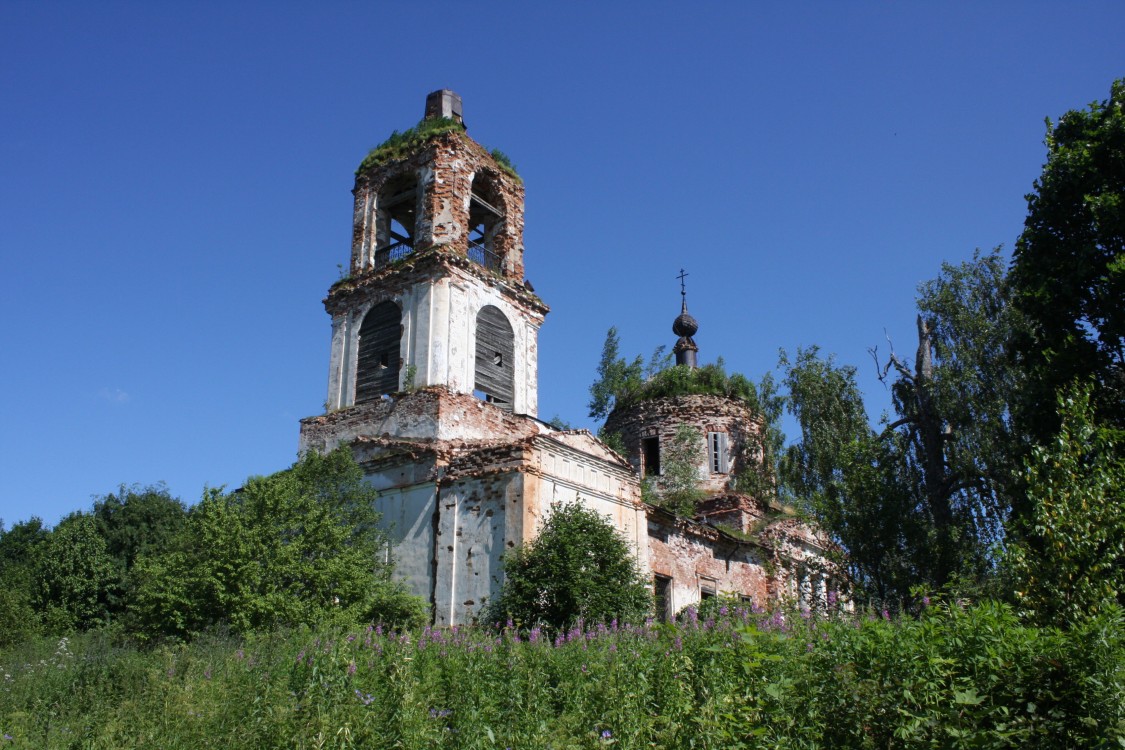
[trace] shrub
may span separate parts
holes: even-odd
[[[505,579],[500,595],[485,610],[481,617],[487,623],[499,623],[510,619],[524,626],[541,625],[557,631],[581,620],[588,622],[638,622],[647,616],[651,608],[651,597],[629,545],[608,520],[581,504],[580,500],[553,506],[539,534],[533,541],[506,554],[503,560]]]

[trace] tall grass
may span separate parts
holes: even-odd
[[[403,633],[369,630],[277,633],[241,641],[218,637],[142,652],[95,633],[62,641],[33,641],[0,653],[0,748],[532,748],[1093,747],[1117,747],[1125,733],[1125,646],[1120,613],[1109,613],[1067,633],[1023,628],[1004,607],[986,604],[970,608],[934,606],[917,618],[835,617],[725,610],[713,621],[689,616],[676,625],[589,625],[558,634],[461,628]]]

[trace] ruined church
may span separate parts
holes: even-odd
[[[639,400],[612,412],[606,425],[621,437],[622,455],[587,431],[557,429],[537,418],[537,338],[549,308],[524,277],[524,187],[510,165],[472,140],[464,128],[461,98],[443,89],[427,96],[424,118],[416,129],[394,136],[366,158],[355,176],[353,234],[349,274],[331,287],[324,302],[332,322],[326,414],[300,420],[300,450],[328,450],[349,444],[368,481],[379,491],[379,508],[392,538],[397,577],[432,604],[435,625],[469,624],[503,584],[502,554],[532,539],[554,502],[578,501],[608,518],[630,544],[641,567],[651,577],[659,618],[721,593],[759,604],[786,598],[810,607],[826,601],[833,586],[822,537],[785,510],[738,490],[733,478],[760,455],[755,438],[763,423],[742,400],[712,395],[683,395]],[[690,518],[642,501],[642,481],[660,488],[662,455],[684,424],[698,436],[697,486],[701,496]],[[674,323],[676,364],[695,367],[697,325],[684,304]]]

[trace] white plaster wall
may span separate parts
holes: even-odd
[[[536,498],[537,502],[525,509],[525,541],[537,534],[551,505],[556,503],[577,501],[609,520],[628,542],[643,572],[649,572],[648,553],[647,521],[643,507],[636,500],[638,490],[635,479],[609,464],[577,451],[560,450],[539,445],[533,460],[539,465],[539,476],[529,476],[526,482],[538,485],[528,490],[527,496]]]
[[[412,593],[429,601],[433,591],[434,524],[433,517],[436,507],[436,488],[432,482],[399,488],[385,488],[389,478],[379,474],[366,476],[366,481],[381,490],[376,507],[382,513],[381,526],[388,534],[392,542],[392,555],[395,565],[393,578],[404,582]]]
[[[501,557],[504,551],[514,545],[506,545],[508,504],[517,504],[522,494],[524,475],[513,473],[508,475],[460,480],[442,489],[439,501],[439,515],[436,548],[437,563],[434,592],[435,624],[441,626],[471,623],[483,607],[499,590],[502,576]]]
[[[477,316],[482,308],[488,305],[495,306],[505,315],[513,330],[515,353],[513,411],[533,416],[537,415],[537,346],[538,322],[527,320],[522,311],[510,304],[497,288],[467,279],[444,278],[425,285],[423,294],[403,296],[403,307],[413,349],[404,359],[418,367],[416,383],[420,385],[446,385],[456,392],[472,394],[474,390]]]
[[[332,343],[327,404],[330,410],[354,405],[360,325],[370,307],[389,298],[402,307],[402,325],[400,387],[404,384],[407,368],[415,366],[415,386],[446,385],[453,391],[472,395],[474,389],[477,315],[485,305],[495,306],[506,316],[513,329],[515,358],[513,412],[537,416],[537,339],[540,321],[527,319],[522,311],[507,301],[498,289],[470,278],[454,279],[448,277],[412,285],[401,294],[373,299],[370,303],[334,317],[332,325]]]

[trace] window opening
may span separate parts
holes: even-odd
[[[415,243],[415,222],[418,200],[417,177],[413,174],[407,174],[389,181],[380,193],[378,202],[377,233],[378,246],[376,250],[375,266],[379,267],[397,261],[413,252]]]
[[[674,617],[672,595],[672,578],[667,576],[654,575],[654,589],[655,613],[658,621],[667,622]]]
[[[708,439],[709,455],[712,473],[727,474],[729,470],[728,437],[726,432],[709,432]]]
[[[706,578],[700,578],[700,598],[701,602],[716,597],[717,593],[717,580]]]
[[[514,332],[506,316],[495,306],[487,305],[477,315],[474,395],[509,411],[513,410],[514,392]]]
[[[642,451],[643,457],[642,476],[656,476],[660,474],[660,462],[659,437],[648,437],[642,439]]]
[[[399,375],[401,335],[401,311],[395,302],[385,301],[374,306],[365,314],[359,334],[355,404],[376,400],[382,395],[399,391]]]
[[[484,174],[476,174],[473,179],[471,190],[469,214],[468,252],[470,260],[490,270],[498,272],[502,270],[502,259],[497,251],[494,240],[504,221],[505,215],[502,209],[498,208],[500,204],[499,197],[492,179]]]

